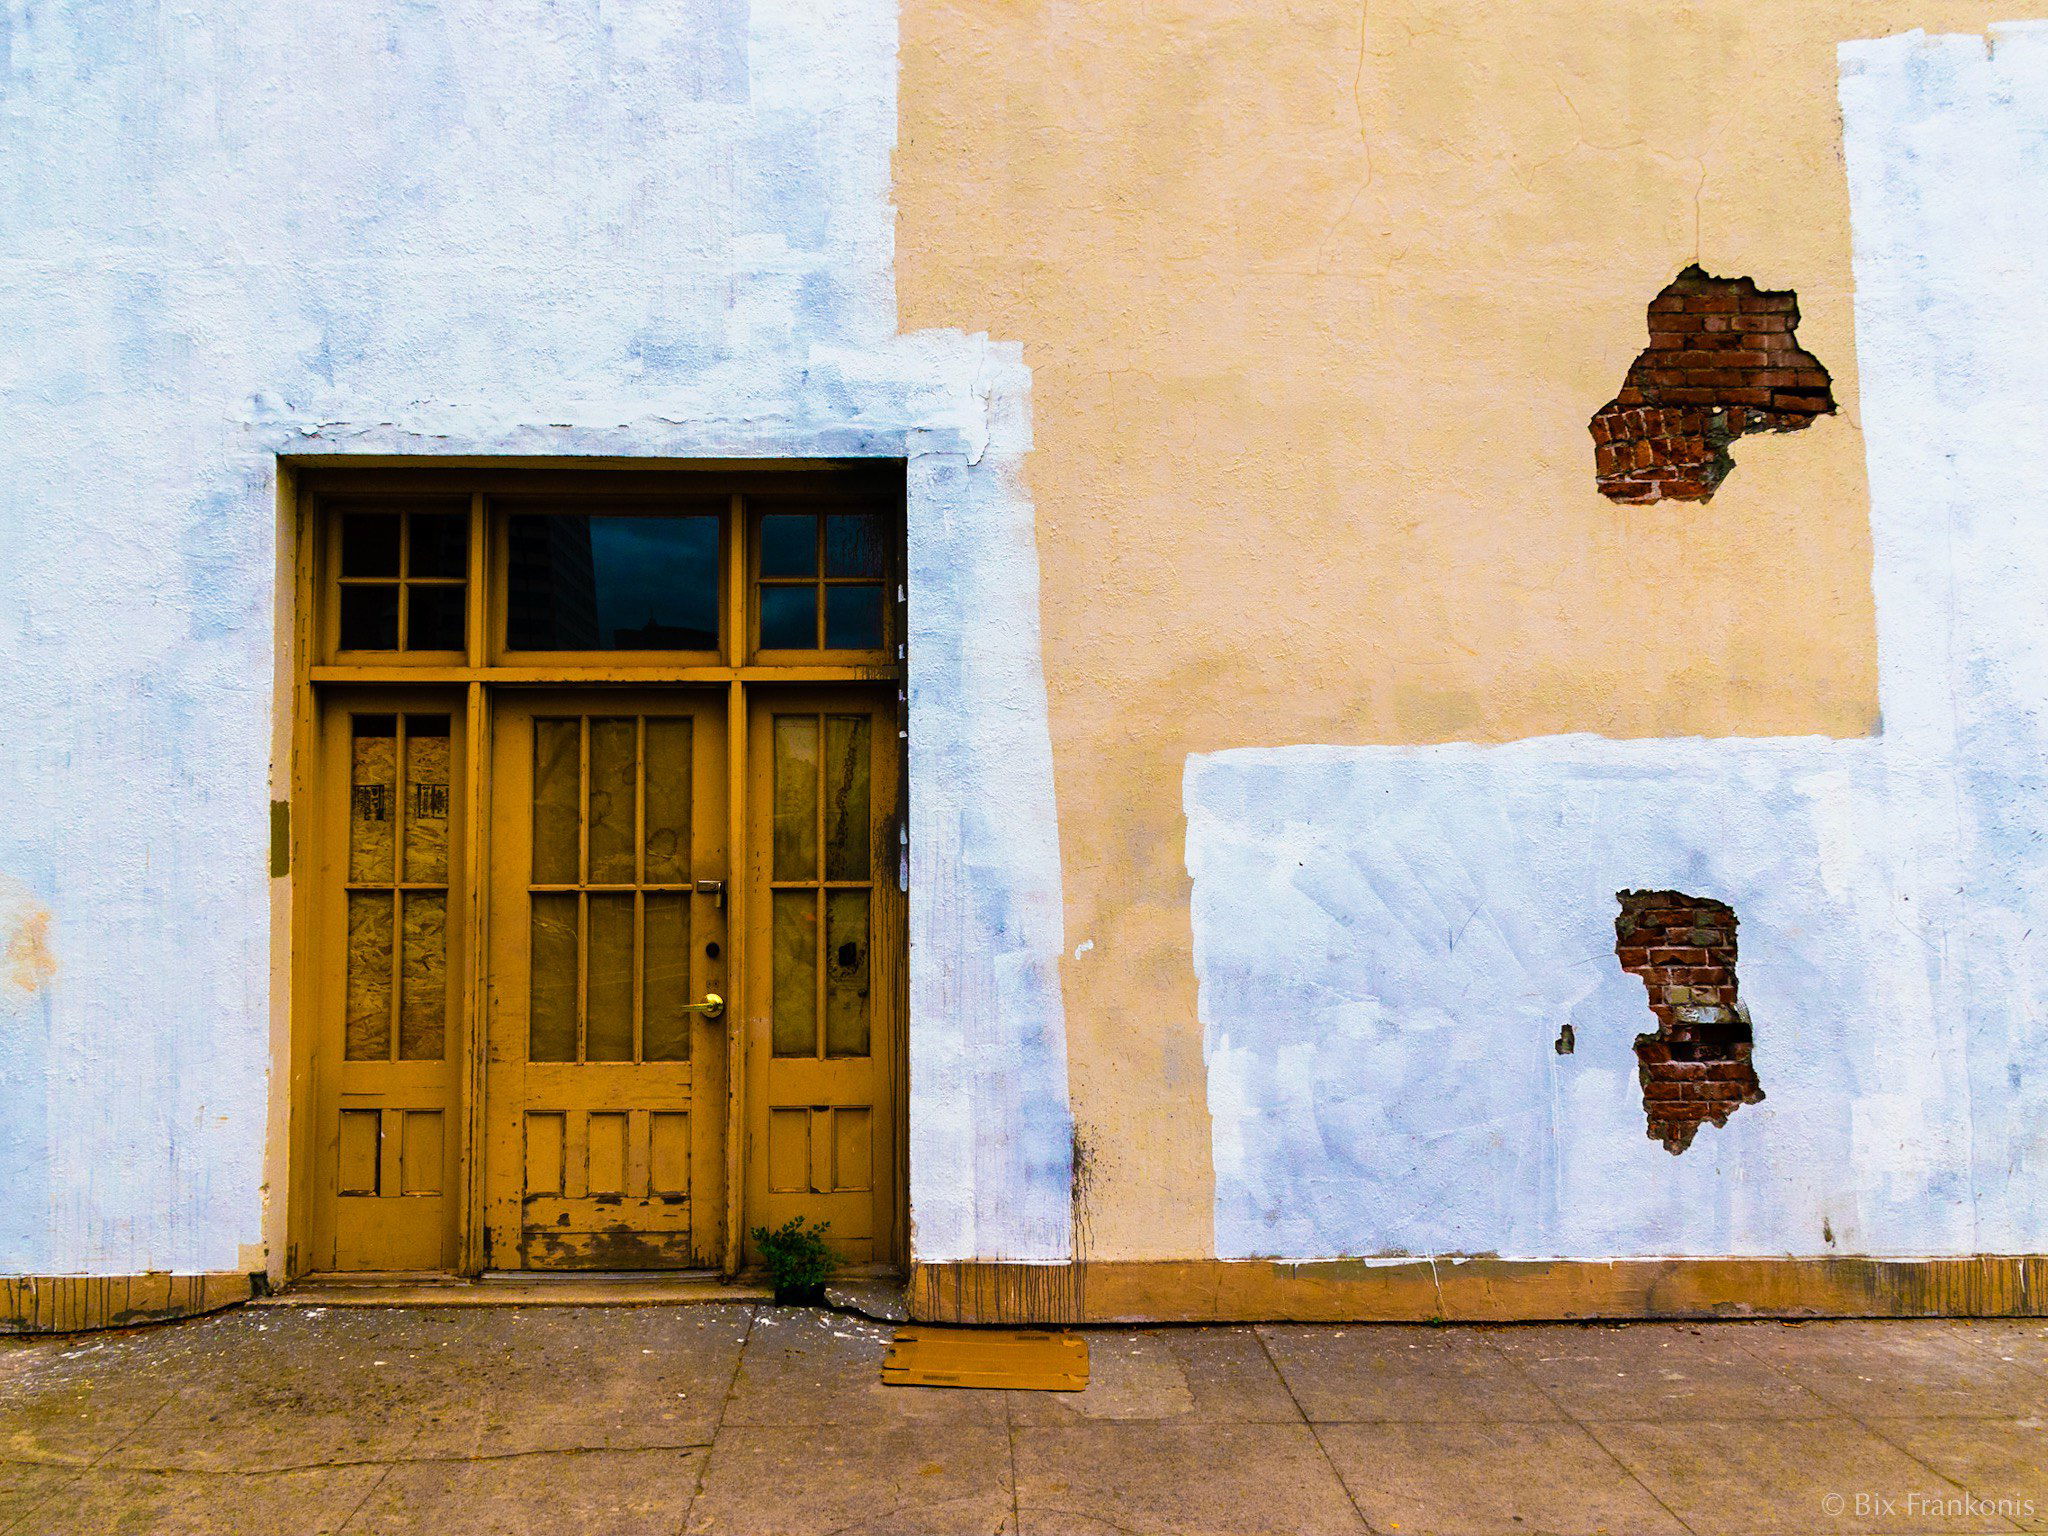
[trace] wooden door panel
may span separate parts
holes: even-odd
[[[315,866],[315,1037],[311,1055],[314,1201],[311,1269],[335,1271],[432,1270],[454,1268],[463,979],[448,920],[463,895],[450,849],[461,847],[461,708],[454,698],[422,693],[399,697],[363,692],[332,698],[322,714]]]
[[[690,1269],[718,1262],[722,1219],[723,1022],[694,1009],[723,986],[724,740],[722,702],[688,695],[536,698],[503,706],[497,735],[492,890],[493,1011],[487,1077],[486,1240],[494,1268]]]
[[[897,1249],[897,1110],[904,898],[900,881],[899,750],[892,695],[865,689],[773,691],[756,700],[749,717],[751,835],[748,868],[748,1225],[778,1226],[794,1217],[827,1223],[827,1238],[849,1263],[890,1259]]]

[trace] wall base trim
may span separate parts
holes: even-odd
[[[217,1272],[178,1275],[160,1272],[129,1276],[0,1277],[0,1334],[61,1333],[132,1325],[196,1315],[245,1302],[255,1293],[256,1281],[249,1273]]]
[[[2015,1317],[2048,1315],[2048,1255],[1980,1255],[1954,1258],[1689,1258],[1599,1261],[1511,1261],[1483,1258],[1380,1262],[1169,1261],[1098,1262],[1075,1266],[986,1263],[913,1264],[908,1289],[909,1313],[918,1321],[1003,1324],[1046,1323],[1316,1321],[1488,1322],[1647,1319],[1878,1317]]]

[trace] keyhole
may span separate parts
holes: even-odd
[[[705,944],[705,953],[708,958],[714,960],[718,958],[721,952],[719,944],[714,940]]]

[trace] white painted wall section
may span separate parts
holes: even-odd
[[[1017,349],[954,333],[897,336],[889,162],[896,131],[896,12],[889,0],[686,0],[563,7],[537,0],[316,0],[285,7],[205,0],[181,7],[13,7],[0,22],[0,401],[9,428],[0,443],[0,792],[0,943],[41,911],[53,969],[0,995],[0,1272],[43,1274],[232,1269],[281,1224],[263,1204],[272,1033],[266,853],[272,723],[278,453],[903,457],[911,464],[912,1218],[920,1257],[1064,1257],[1070,1136],[1057,964],[1061,901],[1028,500],[1017,469],[1029,445],[1029,377]]]
[[[1498,747],[1271,747],[1190,757],[1184,782],[1196,960],[1213,1121],[1218,1254],[1299,1258],[1490,1254],[1521,1258],[1850,1253],[1920,1255],[2048,1250],[2048,476],[2048,28],[2025,23],[1980,37],[1902,37],[1842,47],[1841,86],[1853,214],[1861,407],[1869,451],[1884,727],[1877,741],[1541,739]],[[1641,982],[1618,969],[1613,928],[1618,890],[1671,887],[1729,902],[1740,917],[1740,988],[1756,1026],[1755,1065],[1767,1094],[1674,1159],[1646,1137],[1631,1041],[1654,1028]],[[1576,1052],[1552,1050],[1569,1022]]]

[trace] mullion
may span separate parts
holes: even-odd
[[[410,514],[402,512],[398,514],[400,527],[397,593],[397,649],[401,652],[408,650],[409,611],[410,605],[406,590],[410,548]]]

